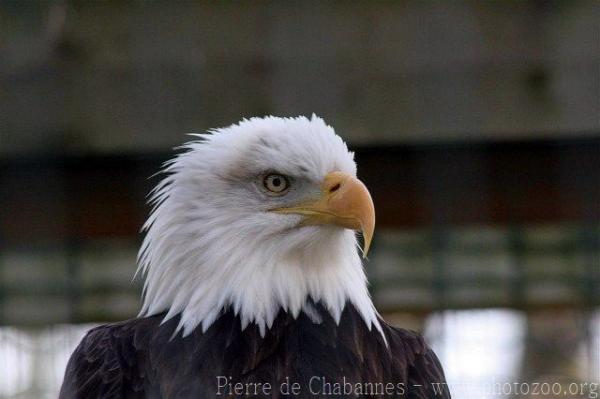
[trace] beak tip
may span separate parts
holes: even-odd
[[[363,253],[362,259],[366,259],[369,252],[372,240],[374,230],[374,226],[368,226],[371,228],[366,229],[362,229],[363,235],[363,244],[362,255]]]

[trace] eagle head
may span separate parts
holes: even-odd
[[[295,316],[304,311],[317,324],[321,318],[310,303],[321,303],[338,322],[347,301],[355,306],[369,327],[373,324],[379,329],[376,313],[370,299],[355,234],[356,229],[363,232],[365,255],[368,250],[375,223],[374,207],[369,192],[356,177],[356,164],[345,143],[323,120],[313,115],[312,118],[253,118],[228,127],[214,130],[183,146],[183,152],[165,165],[166,176],[151,193],[152,212],[144,227],[146,234],[139,255],[138,269],[145,277],[142,316],[166,312],[165,320],[180,315],[179,329],[186,335],[200,325],[205,331],[224,310],[233,309],[240,317],[243,328],[255,322],[263,336],[281,310]]]

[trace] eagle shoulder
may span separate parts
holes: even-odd
[[[432,349],[426,342],[423,336],[415,331],[403,329],[391,326],[382,321],[385,325],[386,334],[390,350],[397,367],[406,371],[406,386],[408,394],[407,398],[416,399],[428,399],[433,398],[450,399],[450,393],[440,361]]]
[[[83,398],[131,398],[146,397],[144,386],[146,375],[144,367],[140,362],[144,357],[139,344],[145,333],[152,331],[159,321],[154,318],[136,319],[119,323],[103,325],[91,329],[81,341],[71,356],[67,365],[64,379],[60,394],[60,399]]]

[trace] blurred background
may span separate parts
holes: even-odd
[[[145,196],[158,179],[151,177],[190,133],[231,124],[245,117],[268,115],[289,116],[319,114],[356,150],[360,176],[371,189],[378,213],[378,228],[367,268],[376,305],[392,323],[423,332],[441,358],[455,398],[511,397],[510,391],[498,392],[498,383],[523,381],[551,382],[566,390],[556,397],[597,397],[569,391],[570,383],[598,383],[600,372],[600,1],[285,3],[112,2],[5,2],[0,2],[0,398],[54,398],[57,394],[68,357],[86,330],[95,324],[134,317],[139,309],[140,280],[132,280],[142,224],[149,211]]]

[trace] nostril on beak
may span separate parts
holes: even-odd
[[[337,183],[333,185],[329,190],[330,193],[333,193],[337,191],[341,186],[341,184],[339,183]]]

